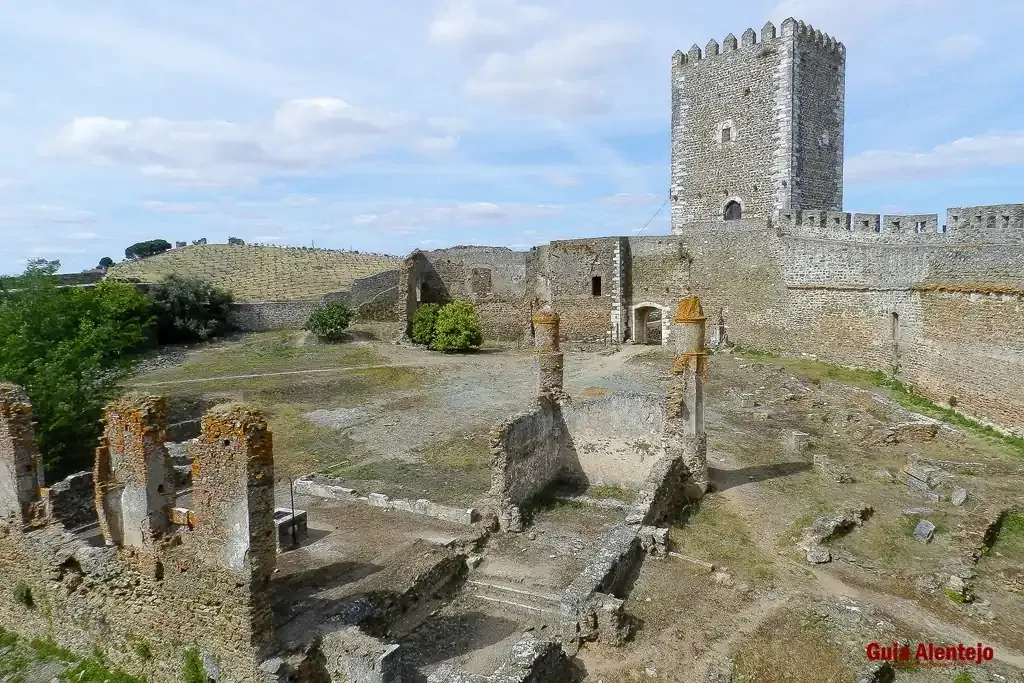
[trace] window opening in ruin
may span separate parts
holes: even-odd
[[[917,221],[916,224],[916,232],[921,233],[925,232],[926,228],[926,222],[922,221]]]
[[[894,221],[893,222],[893,227],[897,229],[901,228],[900,227],[900,221],[896,220]]]
[[[721,139],[722,143],[726,143],[731,142],[732,136],[730,127],[726,127],[722,129],[721,135]]]
[[[724,208],[724,220],[739,220],[742,216],[742,209],[739,202],[733,200],[727,203]]]
[[[592,276],[592,296],[601,296],[602,287],[601,276]]]
[[[419,285],[417,301],[420,302],[426,302],[429,292],[429,288],[428,283],[424,282]]]
[[[899,337],[899,317],[897,312],[891,312],[891,332],[892,340],[894,345],[898,345]]]

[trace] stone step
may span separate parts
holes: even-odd
[[[533,586],[521,586],[513,585],[503,581],[489,578],[467,580],[467,587],[477,599],[499,604],[529,613],[533,615],[559,616],[560,612],[560,595],[544,588]]]

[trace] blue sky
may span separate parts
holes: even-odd
[[[668,192],[669,62],[672,52],[795,15],[843,41],[847,47],[846,210],[941,213],[949,205],[1024,202],[1024,52],[1017,49],[1024,8],[1020,0],[734,0],[727,5],[661,0],[627,3],[616,0],[180,0],[0,1],[0,272],[19,272],[28,257],[58,258],[67,272],[92,267],[103,255],[119,260],[128,244],[146,239],[226,241],[228,235],[259,242],[405,253],[412,249],[476,243],[524,248],[556,238],[636,233],[651,218]],[[667,209],[646,228],[649,234],[668,233]]]

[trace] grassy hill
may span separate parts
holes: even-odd
[[[199,278],[232,292],[237,301],[276,301],[311,299],[326,293],[347,289],[353,280],[398,268],[399,257],[374,254],[364,254],[340,251],[312,250],[290,247],[242,246],[212,244],[189,246],[172,250],[156,256],[114,265],[108,272],[108,279],[129,279],[152,284],[171,274],[192,278]]]

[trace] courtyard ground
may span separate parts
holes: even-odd
[[[852,681],[865,664],[868,642],[984,643],[994,648],[995,661],[976,667],[899,667],[898,681],[927,682],[1024,681],[1024,503],[1020,490],[1024,467],[1021,443],[957,419],[926,436],[900,433],[899,426],[921,419],[911,408],[942,418],[949,416],[868,373],[836,369],[808,359],[778,359],[739,351],[712,355],[706,393],[712,494],[680,516],[670,531],[670,557],[646,560],[625,606],[640,628],[624,648],[587,644],[578,655],[589,682],[728,681],[755,683]],[[283,476],[320,472],[345,481],[355,489],[484,508],[490,479],[487,433],[494,424],[529,405],[535,392],[534,360],[530,351],[494,348],[467,355],[443,355],[375,340],[365,330],[343,345],[321,346],[297,332],[253,335],[170,354],[133,381],[140,388],[170,397],[174,420],[189,419],[211,404],[237,398],[264,408],[274,434],[276,466]],[[476,673],[490,672],[499,655],[525,630],[555,631],[557,597],[590,553],[603,525],[620,517],[619,510],[554,498],[522,535],[492,536],[459,595],[400,638],[425,675],[449,659]],[[459,528],[399,512],[302,498],[313,530],[310,545],[282,556],[282,573],[324,569],[323,598],[388,562],[396,544],[416,539],[461,543]],[[665,394],[670,356],[659,347],[625,347],[616,353],[566,352],[566,390],[577,400],[619,392]],[[826,542],[832,561],[812,566],[798,546],[812,520],[855,503],[874,511],[863,524]],[[974,602],[957,601],[942,583],[974,550],[965,531],[999,518],[1002,526],[975,566]],[[900,468],[922,460],[936,465],[942,483],[922,492],[905,484]],[[924,518],[936,526],[929,544],[916,540],[913,529]],[[589,491],[592,498],[629,498],[630,491]],[[962,506],[949,501],[953,487],[969,492]]]

